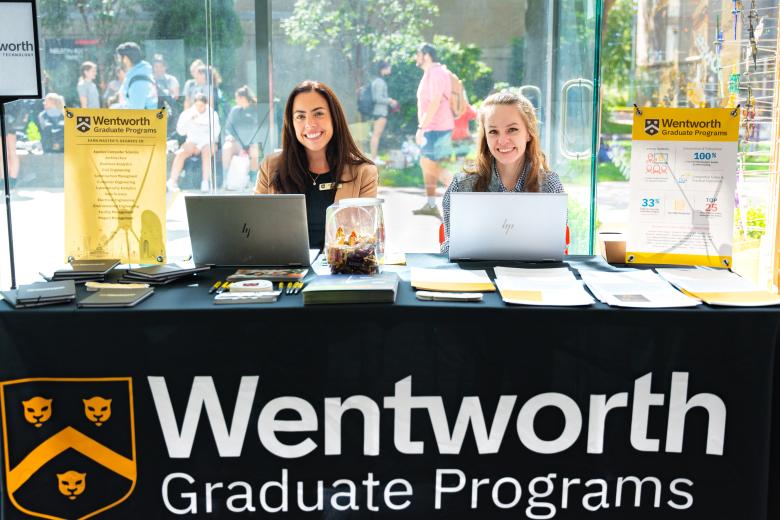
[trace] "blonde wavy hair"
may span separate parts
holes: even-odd
[[[484,101],[478,113],[477,156],[476,161],[464,169],[467,173],[477,174],[479,177],[475,185],[475,191],[487,191],[491,178],[494,158],[488,146],[485,125],[485,119],[490,108],[500,105],[514,106],[517,110],[527,129],[530,139],[527,144],[525,152],[526,161],[528,165],[528,171],[523,190],[529,192],[538,192],[540,188],[540,179],[542,172],[550,170],[545,154],[541,151],[539,132],[535,109],[532,104],[524,95],[505,90],[490,95]]]

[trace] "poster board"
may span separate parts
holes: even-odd
[[[42,98],[40,64],[36,11],[35,4],[32,0],[22,0],[18,1],[0,1],[0,72],[0,99]]]
[[[628,232],[626,250],[626,264],[645,264],[697,265],[728,268],[732,266],[732,251],[734,196],[736,187],[737,151],[740,118],[738,110],[715,108],[643,108],[635,110],[633,122]]]
[[[158,110],[68,109],[66,113],[65,136],[65,256],[79,259],[118,258],[124,263],[138,263],[151,264],[165,262],[166,226],[165,182],[166,178],[166,111]]]

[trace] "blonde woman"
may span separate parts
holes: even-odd
[[[540,147],[538,124],[533,105],[524,96],[507,91],[502,91],[491,95],[484,101],[478,115],[477,154],[476,162],[464,168],[464,172],[455,177],[446,192],[443,200],[445,240],[442,244],[441,251],[446,254],[449,250],[450,222],[450,193],[455,192],[533,192],[562,193],[564,189],[557,174],[551,171],[546,158]]]

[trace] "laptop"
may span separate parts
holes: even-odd
[[[309,266],[309,245],[305,199],[303,194],[276,194],[272,195],[195,195],[185,197],[185,201],[193,258],[196,265],[234,266]]]
[[[472,192],[455,192],[451,194],[450,211],[449,257],[451,261],[467,260],[510,261],[562,261],[566,245],[565,233],[567,222],[567,194],[561,193]]]

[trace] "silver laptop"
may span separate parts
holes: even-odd
[[[567,195],[562,193],[473,192],[451,192],[449,257],[451,261],[462,260],[556,261],[561,261],[566,247],[565,238],[567,211]]]
[[[237,266],[309,266],[309,248],[307,221],[304,194],[274,195],[202,195],[186,196],[185,201],[194,263],[198,265]]]

